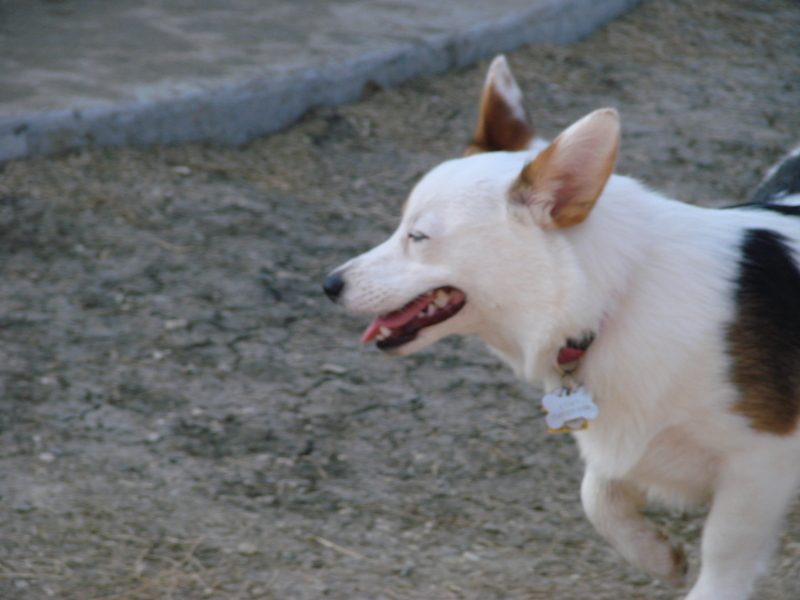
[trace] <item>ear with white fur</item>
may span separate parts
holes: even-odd
[[[569,127],[530,163],[526,165],[510,192],[510,202],[531,208],[536,224],[545,229],[560,229],[578,224],[587,217],[605,186],[614,169],[619,147],[620,131],[618,113],[613,109],[600,109],[589,114]]]
[[[473,142],[467,147],[464,156],[490,151],[514,151],[526,149],[530,141],[534,136],[534,132],[523,104],[523,96],[511,72],[504,56],[499,54],[493,61],[490,66],[483,91],[479,111],[479,118]]]

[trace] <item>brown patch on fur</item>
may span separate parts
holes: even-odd
[[[731,408],[734,412],[747,418],[755,430],[781,436],[787,436],[797,431],[800,415],[800,273],[781,235],[768,230],[749,230],[742,247],[742,256],[736,290],[737,313],[727,332],[728,351],[732,361],[730,373],[731,379],[741,393],[740,400]]]
[[[519,120],[515,115],[513,109],[493,85],[487,85],[484,89],[481,100],[478,123],[473,141],[465,150],[464,156],[493,151],[518,151],[527,148],[534,135],[534,130],[529,124],[529,119]]]
[[[735,358],[733,370],[733,381],[742,394],[741,399],[731,408],[734,412],[747,418],[755,430],[782,436],[791,435],[798,428],[798,402],[785,388],[800,388],[800,377],[790,377],[791,383],[777,380],[774,370],[764,366],[771,358],[754,348],[753,341],[757,336],[752,328],[758,324],[743,319],[738,321],[729,331],[729,338]],[[796,368],[800,374],[800,363]]]

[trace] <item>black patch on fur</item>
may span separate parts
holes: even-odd
[[[761,183],[752,196],[752,202],[755,204],[762,204],[777,200],[788,195],[800,194],[800,152],[796,152],[795,154],[788,157],[780,164],[770,176]]]
[[[789,435],[797,428],[800,415],[800,272],[784,236],[776,232],[764,229],[751,229],[746,232],[741,248],[741,258],[735,290],[736,316],[727,333],[728,351],[732,359],[731,379],[741,392],[741,398],[734,407],[734,411],[747,417],[754,429],[779,435]]]

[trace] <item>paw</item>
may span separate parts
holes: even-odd
[[[648,556],[640,557],[639,565],[656,578],[674,587],[681,588],[687,584],[688,560],[681,544],[674,544],[662,533],[658,531],[658,550]]]

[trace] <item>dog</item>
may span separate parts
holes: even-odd
[[[492,62],[482,94],[476,133],[464,156],[441,164],[422,177],[404,205],[400,225],[388,240],[331,272],[322,284],[326,294],[350,312],[377,315],[362,336],[388,354],[407,355],[451,334],[476,333],[524,379],[545,384],[548,427],[574,435],[586,468],[580,495],[588,519],[622,556],[662,581],[685,586],[687,562],[683,549],[641,513],[648,502],[656,501],[679,507],[710,502],[701,543],[701,568],[687,600],[746,600],[773,550],[782,520],[800,485],[800,148],[773,170],[748,204],[726,209],[702,208],[666,198],[629,177],[613,174],[620,140],[619,117],[614,109],[600,109],[577,121],[550,143],[536,136],[524,106],[522,93],[502,55]]]

